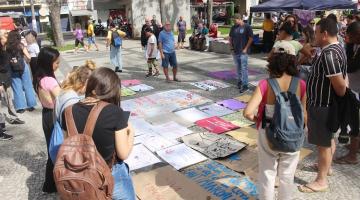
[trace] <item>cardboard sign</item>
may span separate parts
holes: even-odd
[[[189,179],[185,176],[180,173],[170,166],[164,166],[151,171],[139,173],[132,177],[136,194],[140,200],[217,200],[218,198],[214,197],[209,192],[205,190],[197,184]]]
[[[189,166],[203,161],[207,160],[207,158],[201,154],[194,150],[184,144],[177,144],[179,145],[172,146],[170,147],[156,152],[161,158],[178,170]]]
[[[237,152],[246,146],[247,145],[231,138],[230,136],[222,135],[218,135],[206,132],[204,133],[197,133],[188,135],[181,138],[184,143],[188,146],[198,151],[212,159],[225,157],[229,155]]]
[[[255,128],[251,127],[245,127],[232,131],[226,133],[226,134],[231,136],[235,139],[241,142],[248,144],[249,146],[253,146],[257,144],[258,135],[258,131]]]
[[[197,183],[202,187],[208,191],[213,195],[223,200],[253,200],[257,199],[257,189],[255,184],[247,177],[235,172],[221,164],[211,160],[210,160],[185,169],[184,168],[183,172],[186,176]]]
[[[132,86],[141,84],[141,81],[139,80],[134,79],[132,80],[123,80],[121,81],[121,85],[128,87],[126,86]]]
[[[144,84],[138,84],[140,85],[131,86],[128,88],[136,92],[147,91],[154,89],[154,88],[148,85]]]
[[[226,99],[228,100],[224,100],[216,103],[218,104],[225,107],[230,109],[233,110],[237,110],[235,111],[242,109],[244,109],[246,107],[246,103],[238,101],[239,100],[231,99]]]
[[[221,117],[221,118],[234,124],[240,127],[246,127],[254,124],[254,122],[247,120],[243,115],[243,111],[242,109],[238,112],[228,115]]]
[[[134,170],[140,169],[157,163],[158,163],[162,162],[152,153],[144,146],[141,144],[139,144],[134,146],[129,156],[125,161],[128,164],[131,171]]]
[[[249,102],[252,96],[253,95],[248,94],[244,94],[240,96],[235,98],[236,100],[244,102]]]
[[[122,97],[135,95],[137,93],[133,91],[128,88],[123,87],[122,86],[121,91],[120,93]]]
[[[197,125],[210,131],[211,132],[218,134],[220,134],[229,131],[239,128],[239,127],[218,117],[214,116],[216,117],[212,117],[197,121],[196,120],[196,125]]]
[[[210,116],[222,116],[230,114],[236,112],[234,111],[229,109],[214,103],[214,104],[207,105],[199,107],[198,109],[207,114]]]
[[[204,119],[209,117],[211,116],[195,108],[189,108],[187,109],[175,112],[175,114],[184,119],[193,123],[199,120]]]

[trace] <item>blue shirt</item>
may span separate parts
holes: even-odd
[[[162,44],[162,48],[164,53],[173,53],[175,50],[175,41],[174,36],[172,31],[168,32],[164,30],[160,32],[158,42]]]
[[[231,28],[229,36],[231,37],[232,43],[234,48],[234,52],[235,54],[239,54],[242,53],[242,52],[250,38],[253,38],[253,32],[251,26],[247,24],[242,25],[244,26],[236,25],[235,25]]]

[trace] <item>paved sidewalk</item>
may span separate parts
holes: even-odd
[[[41,124],[41,110],[39,106],[34,112],[27,112],[20,115],[21,119],[25,120],[27,124],[14,126],[7,124],[7,132],[14,135],[13,141],[0,141],[0,188],[1,200],[12,200],[57,199],[56,195],[46,195],[41,193],[41,189],[44,178],[46,156],[46,146]],[[230,88],[213,92],[204,91],[194,87],[189,84],[191,82],[210,79],[207,75],[209,71],[228,70],[233,67],[233,62],[231,56],[205,52],[197,52],[186,50],[179,50],[177,53],[179,64],[179,78],[183,82],[167,84],[164,80],[164,76],[145,78],[147,67],[144,56],[138,41],[129,40],[124,42],[123,54],[124,68],[124,72],[118,75],[123,79],[139,79],[146,84],[154,87],[156,89],[147,92],[143,92],[134,96],[123,98],[124,99],[134,98],[154,93],[160,91],[180,88],[194,92],[213,100],[225,99],[239,96],[238,90],[236,89],[234,81],[227,82],[234,85]],[[333,165],[334,171],[334,175],[329,177],[330,183],[330,191],[325,193],[313,194],[303,194],[296,191],[293,198],[299,200],[312,199],[345,200],[349,199],[353,200],[360,199],[360,164],[354,165],[338,165]],[[109,51],[105,50],[104,41],[98,38],[100,45],[100,52],[92,51],[89,53],[81,52],[77,54],[70,52],[62,53],[61,65],[60,69],[57,73],[57,76],[61,81],[71,69],[72,66],[83,64],[87,58],[95,61],[98,67],[102,66],[111,67],[109,60]],[[301,167],[315,162],[316,157],[316,153],[313,153],[302,162],[296,175],[296,183],[301,184],[307,181],[311,181],[315,177],[316,173],[301,170]],[[262,55],[252,55],[249,61],[249,67],[261,69],[265,71],[266,63]],[[336,154],[343,154],[345,149],[341,146]]]

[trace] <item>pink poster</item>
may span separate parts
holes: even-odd
[[[211,117],[202,120],[196,121],[196,125],[197,125],[210,131],[211,132],[218,134],[220,134],[229,131],[239,128],[239,127],[235,125],[230,122],[224,120],[218,117]]]
[[[123,80],[121,81],[121,85],[126,86],[133,86],[141,84],[142,83],[138,80],[134,79],[132,80]]]

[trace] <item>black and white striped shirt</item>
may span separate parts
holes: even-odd
[[[332,88],[331,83],[329,77],[330,77],[342,74],[345,78],[347,69],[347,61],[345,51],[341,45],[337,43],[335,43],[324,47],[319,55],[314,58],[312,65],[312,69],[308,78],[307,83],[307,105],[317,107],[328,107],[332,103],[335,93],[334,89]]]

